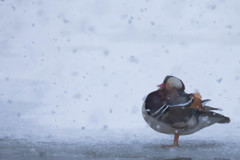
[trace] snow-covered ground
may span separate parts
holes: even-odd
[[[36,156],[58,158],[66,148],[67,157],[71,155],[78,157],[111,159],[116,158],[156,159],[193,158],[201,159],[201,155],[208,156],[213,159],[235,159],[239,156],[240,128],[240,52],[240,23],[239,19],[240,9],[240,1],[212,0],[193,1],[189,0],[180,1],[172,0],[123,0],[119,1],[103,0],[71,0],[51,1],[1,0],[0,5],[0,139],[0,157],[11,159],[22,155],[28,157]],[[165,76],[170,74],[182,79],[186,86],[186,92],[192,92],[199,91],[204,98],[212,99],[209,105],[224,109],[221,113],[231,118],[231,124],[212,126],[192,135],[180,137],[181,148],[166,151],[159,148],[162,143],[172,143],[172,136],[156,133],[147,126],[141,115],[141,107],[145,96],[150,92],[157,89],[156,85],[162,82]],[[50,147],[50,152],[46,147],[45,143]],[[195,156],[191,152],[196,152]],[[109,147],[113,149],[112,153]]]

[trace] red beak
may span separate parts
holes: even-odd
[[[166,87],[165,83],[164,83],[157,85],[157,87],[164,88]]]

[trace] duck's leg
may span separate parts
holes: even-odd
[[[171,148],[179,146],[178,144],[178,140],[180,135],[179,133],[176,133],[174,137],[174,144],[172,145],[165,145],[161,147],[163,148]]]

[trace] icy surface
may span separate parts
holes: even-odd
[[[225,159],[223,160],[232,159],[239,159],[239,150],[235,147],[240,147],[240,146],[230,142],[225,143],[214,140],[207,141],[205,140],[190,140],[181,147],[177,148],[169,149],[164,149],[160,148],[158,144],[159,140],[154,142],[148,142],[130,141],[131,143],[122,142],[116,143],[103,142],[89,143],[85,143],[77,142],[73,143],[59,142],[36,142],[21,140],[1,140],[0,147],[3,148],[0,152],[2,159],[18,159],[20,160],[28,158],[29,159],[42,159],[59,160],[70,159],[68,160],[77,159],[127,159],[125,160],[134,159],[141,159],[143,160],[148,159],[153,160],[162,159],[181,160],[204,159]]]
[[[240,129],[231,129],[232,133],[228,133],[228,131],[223,131],[219,126],[214,129],[212,128],[206,129],[191,136],[180,136],[180,147],[168,149],[161,148],[161,145],[171,144],[174,137],[165,135],[154,134],[147,130],[135,130],[131,132],[129,131],[114,130],[103,131],[99,130],[95,131],[86,131],[87,136],[80,136],[77,138],[60,138],[58,139],[51,137],[43,139],[34,138],[22,139],[12,139],[6,137],[0,140],[0,151],[1,159],[52,159],[96,159],[124,159],[128,160],[133,159],[149,159],[153,160],[157,159],[172,160],[212,159],[228,160],[229,159],[239,159],[240,153],[239,147],[240,147],[239,139],[240,137],[239,133]],[[229,130],[229,127],[225,128]]]
[[[49,155],[50,159],[58,159],[66,144],[66,158],[72,154],[78,156],[111,159],[115,156],[121,158],[156,159],[160,158],[173,159],[177,157],[190,158],[198,158],[202,155],[218,159],[237,159],[240,137],[240,117],[240,91],[240,30],[239,12],[240,1],[235,0],[231,1],[222,0],[182,1],[170,0],[166,1],[148,0],[115,1],[107,0],[69,0],[53,1],[33,0],[29,1],[19,0],[1,0],[0,5],[0,126],[1,149],[0,158],[5,157],[12,159],[23,156],[32,157]],[[231,118],[231,123],[226,125],[214,125],[195,134],[183,137],[181,148],[168,151],[158,149],[162,142],[171,144],[172,138],[167,135],[156,133],[147,126],[142,117],[141,108],[143,101],[147,94],[156,89],[156,85],[160,84],[165,76],[170,74],[174,75],[182,79],[186,86],[186,92],[192,92],[199,91],[204,99],[211,99],[210,106],[223,109],[221,113]],[[100,145],[113,148],[113,153],[109,150],[101,150]],[[44,143],[55,149],[47,151]],[[32,151],[28,145],[33,145],[36,149]],[[84,140],[90,138],[91,144]],[[191,155],[195,150],[197,155]],[[93,148],[93,152],[88,148]]]

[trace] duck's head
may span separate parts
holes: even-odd
[[[175,89],[184,91],[185,90],[185,86],[183,82],[178,78],[173,76],[168,76],[170,75],[166,76],[162,84],[161,84],[157,86],[161,88],[159,89],[165,89],[170,90]]]

